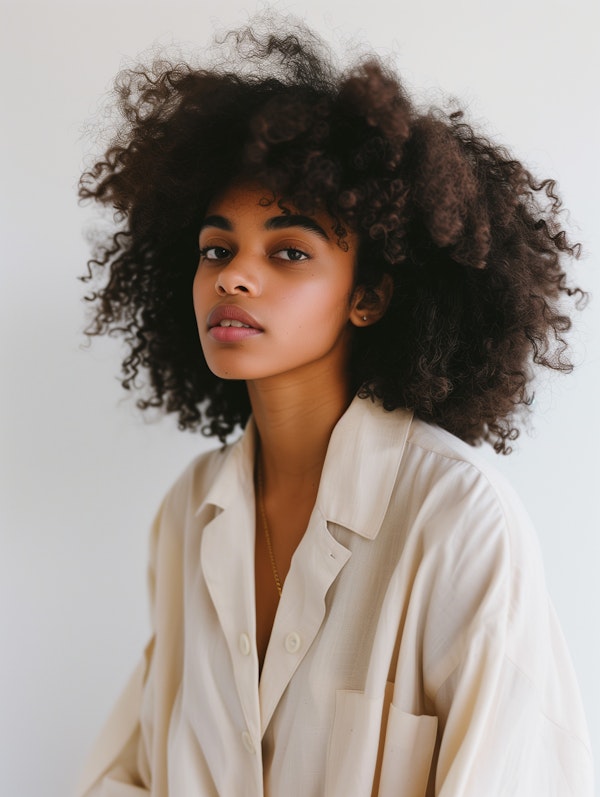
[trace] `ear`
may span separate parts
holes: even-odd
[[[370,288],[360,285],[355,290],[352,299],[349,319],[356,327],[367,327],[379,321],[386,312],[393,294],[393,281],[391,275],[386,273],[376,287]]]

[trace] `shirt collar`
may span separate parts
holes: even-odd
[[[317,504],[325,518],[370,539],[376,538],[388,506],[399,468],[412,419],[412,413],[402,410],[386,412],[379,402],[355,397],[351,404],[334,429],[328,447],[317,498]]]
[[[369,539],[375,538],[381,526],[397,476],[412,419],[412,413],[406,410],[384,411],[379,402],[355,397],[334,428],[327,451],[316,501],[316,505],[324,519],[342,526]],[[241,438],[223,451],[224,460],[196,515],[208,503],[225,509],[240,500],[253,500],[253,474],[256,444],[256,427],[251,417]]]

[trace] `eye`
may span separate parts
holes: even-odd
[[[200,249],[200,259],[205,260],[216,261],[225,259],[230,256],[230,251],[224,247],[218,246],[208,246]]]
[[[274,253],[274,256],[279,258],[285,260],[293,262],[299,262],[304,260],[309,259],[309,255],[301,250],[296,248],[291,247],[289,248],[281,249]]]

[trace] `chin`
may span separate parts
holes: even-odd
[[[206,360],[209,370],[216,376],[224,380],[233,381],[244,381],[258,378],[264,374],[257,374],[256,369],[244,367],[238,362],[230,364],[221,362],[216,358],[206,358]]]

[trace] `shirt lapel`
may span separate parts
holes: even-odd
[[[204,512],[217,514],[203,527],[200,558],[203,576],[216,611],[229,650],[237,691],[248,728],[256,739],[260,732],[260,723],[258,697],[258,661],[256,656],[240,655],[241,638],[254,640],[256,632],[254,578],[254,551],[255,515],[252,471],[254,456],[254,430],[251,424],[245,435],[234,445],[215,482],[197,512],[200,517]]]

